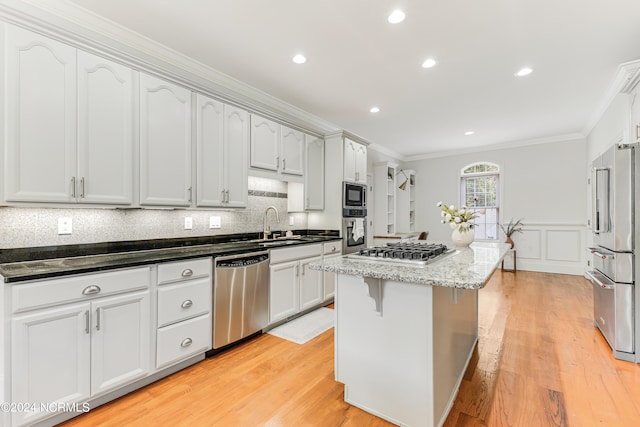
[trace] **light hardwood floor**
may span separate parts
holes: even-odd
[[[479,342],[445,426],[607,426],[640,426],[640,365],[615,360],[602,336],[593,328],[591,286],[583,277],[529,272],[506,273],[498,270],[480,294]],[[96,409],[64,424],[68,426],[323,426],[386,426],[390,424],[343,402],[343,386],[333,380],[333,331],[330,330],[304,345],[297,345],[269,335],[265,335]]]

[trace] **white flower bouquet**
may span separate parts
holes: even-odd
[[[464,233],[470,230],[474,227],[473,219],[479,217],[476,213],[464,206],[457,210],[454,205],[449,205],[443,204],[441,201],[437,203],[437,207],[441,207],[441,215],[443,224],[449,223],[451,228],[454,229],[458,227],[460,232]]]

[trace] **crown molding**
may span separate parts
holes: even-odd
[[[583,135],[589,135],[611,104],[616,96],[621,93],[630,93],[633,88],[637,85],[640,80],[640,60],[629,61],[618,66],[614,80],[591,118],[586,124],[582,131]]]
[[[578,140],[587,138],[582,133],[573,133],[571,134],[560,135],[534,139],[508,142],[482,146],[465,149],[445,151],[429,153],[422,155],[411,156],[404,159],[405,162],[446,157],[496,150],[517,148],[529,146],[553,143],[559,143]]]
[[[92,12],[64,0],[0,0],[0,19],[52,38],[73,46],[107,58],[132,68],[173,82],[190,89],[306,132],[321,136],[340,129],[338,126],[221,72]]]

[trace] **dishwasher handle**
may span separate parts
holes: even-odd
[[[262,252],[219,257],[215,258],[215,268],[240,268],[270,261],[269,251]]]

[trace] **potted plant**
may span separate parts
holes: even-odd
[[[514,222],[513,217],[507,225],[501,224],[500,226],[503,232],[505,233],[506,237],[505,243],[511,244],[511,249],[515,248],[514,247],[514,242],[511,237],[515,232],[523,232],[522,222],[522,218]]]

